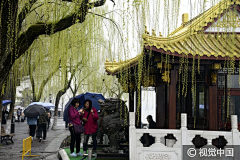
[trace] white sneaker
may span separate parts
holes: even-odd
[[[82,156],[84,155],[80,152],[75,154],[78,156]]]
[[[74,153],[76,152],[74,152],[70,154],[70,157],[76,157],[78,156]]]
[[[83,151],[83,155],[86,154],[86,151]]]

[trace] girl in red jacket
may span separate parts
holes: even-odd
[[[97,135],[98,128],[97,121],[99,117],[97,111],[93,106],[92,108],[92,101],[88,99],[84,101],[84,109],[81,109],[80,112],[83,116],[83,118],[82,118],[85,123],[85,130],[84,134],[83,151],[84,151],[83,153],[85,154],[87,150],[87,147],[89,136],[92,136],[93,144],[93,151],[96,151],[97,143],[96,137]]]

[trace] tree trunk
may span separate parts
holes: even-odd
[[[52,130],[56,130],[57,128],[57,123],[58,117],[57,115],[56,117],[54,113],[54,119],[52,127]]]
[[[6,134],[10,134],[11,130],[11,118],[10,120],[8,119],[7,118],[6,123],[5,130]]]
[[[55,105],[54,119],[52,127],[53,130],[55,130],[57,126],[58,114],[58,107],[60,99],[63,94],[65,94],[65,93],[67,89],[63,88],[65,89],[59,91],[56,98]]]
[[[11,122],[14,110],[16,95],[16,86],[14,82],[13,81],[11,87],[10,85],[11,89],[11,99],[12,103],[10,104],[10,108],[7,120],[6,121],[6,129],[5,129],[7,134],[10,134],[11,130]]]

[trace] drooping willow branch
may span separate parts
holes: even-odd
[[[31,7],[34,5],[37,0],[29,0],[29,4],[28,2],[22,9],[18,16],[18,20],[17,20],[19,25],[18,29],[20,32],[21,28],[21,25],[23,21],[26,17],[31,11]]]
[[[88,3],[88,0],[84,0],[80,5],[77,11],[74,12],[55,22],[48,22],[46,23],[42,22],[38,22],[30,26],[29,28],[16,38],[16,49],[14,46],[13,51],[5,51],[5,54],[4,52],[5,44],[5,40],[1,45],[3,46],[0,63],[0,72],[4,74],[0,76],[3,78],[0,83],[2,85],[8,74],[12,66],[17,59],[27,51],[27,50],[38,37],[39,36],[44,34],[48,35],[53,34],[57,32],[62,31],[70,27],[76,23],[74,22],[80,23],[84,22],[85,19],[89,8],[93,8],[94,6],[99,7],[100,5],[104,5],[104,4],[106,0],[102,0],[103,3],[99,3],[99,1],[95,4]],[[29,13],[31,8],[37,0],[30,0],[29,3],[25,5],[19,14],[18,19],[14,19],[18,22],[19,27],[21,24],[26,17]],[[6,37],[2,36],[1,39],[6,39]],[[1,17],[2,19],[6,19],[7,21],[7,18]],[[3,27],[3,29],[5,28],[6,29],[8,27]],[[14,53],[14,57],[13,55],[12,53]],[[6,33],[5,36],[7,35]]]

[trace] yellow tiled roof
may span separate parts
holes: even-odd
[[[203,30],[203,28],[207,26],[209,22],[213,22],[215,18],[217,18],[232,5],[237,4],[239,5],[240,4],[240,0],[223,0],[217,4],[201,14],[200,14],[186,23],[187,24],[183,24],[178,28],[171,33],[169,35],[166,39],[171,38],[171,39],[174,38],[181,39],[182,36],[186,36],[194,34],[197,34],[198,32]]]
[[[186,55],[190,54],[194,56],[198,55],[201,56],[205,56],[209,57],[212,56],[216,57],[216,58],[220,56],[223,57],[235,57],[239,58],[240,56],[240,35],[225,35],[225,36],[214,34],[197,34],[187,37],[185,37],[185,39],[177,41],[165,42],[161,42],[161,43],[157,40],[147,35],[146,36],[147,40],[145,42],[145,46],[155,47],[158,49],[162,49],[165,51],[169,51],[172,53],[184,54]]]
[[[143,55],[141,54],[140,54],[135,57],[131,59],[124,61],[116,62],[115,60],[112,62],[111,62],[108,60],[106,60],[105,64],[105,68],[107,72],[111,74],[112,73],[114,73],[120,71],[120,70],[128,67],[133,65],[137,63],[139,58]]]
[[[145,47],[149,46],[150,47],[154,46],[158,49],[161,49],[165,51],[170,51],[171,53],[184,54],[188,55],[189,54],[193,55],[206,56],[208,57],[213,56],[217,58],[218,56],[225,57],[235,57],[240,58],[240,35],[235,34],[231,35],[222,34],[203,34],[203,28],[207,26],[209,23],[214,22],[214,18],[220,18],[221,14],[225,12],[232,5],[236,4],[240,5],[240,0],[222,0],[221,2],[194,18],[186,23],[182,25],[166,37],[159,37],[152,35],[147,34],[143,34],[143,36]],[[105,68],[108,73],[115,74],[125,67],[130,66],[137,63],[142,54],[139,54],[138,56],[129,60],[120,62],[105,62]]]
[[[147,34],[143,34],[143,38],[144,40],[145,46],[155,47],[158,49],[162,49],[165,51],[170,51],[171,53],[186,54],[186,55],[190,54],[194,56],[197,55],[211,57],[209,56],[220,57],[218,56],[225,57],[235,57],[239,58],[240,56],[239,47],[240,43],[240,39],[239,35],[231,35],[227,36],[226,34],[204,34],[204,27],[208,26],[208,23],[215,22],[214,18],[220,18],[221,14],[225,13],[227,9],[231,6],[235,4],[240,4],[240,0],[222,0],[221,2],[194,18],[186,23],[182,25],[166,37],[158,37]]]

